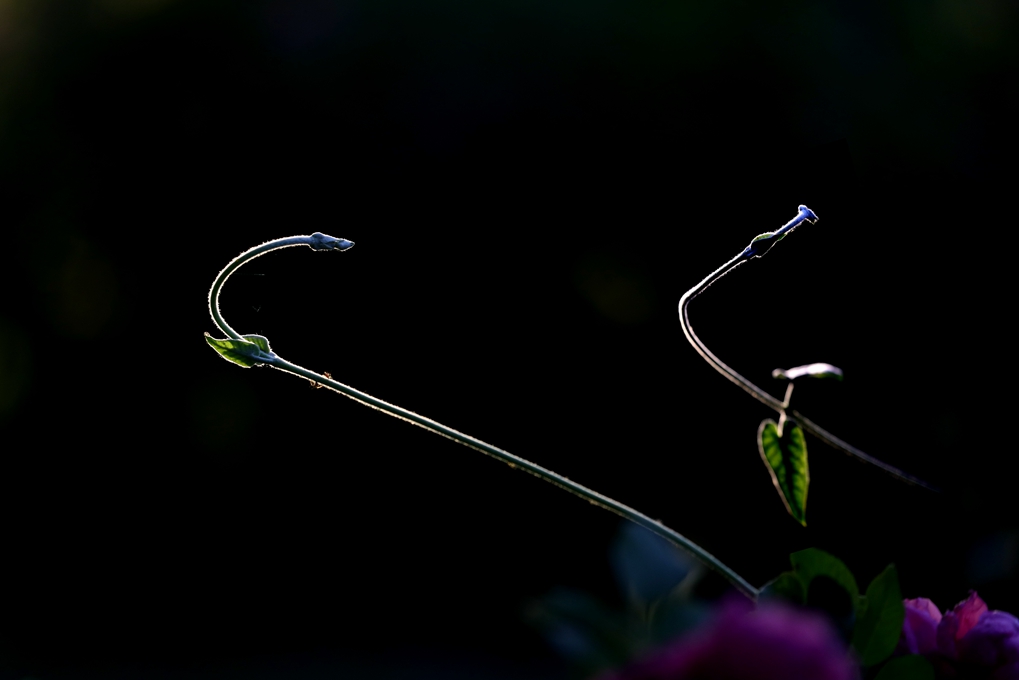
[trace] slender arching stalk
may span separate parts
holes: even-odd
[[[234,341],[241,343],[247,365],[258,364],[269,365],[279,370],[313,381],[359,402],[493,457],[515,468],[520,468],[577,496],[639,525],[692,555],[709,568],[718,572],[738,590],[749,598],[757,599],[758,590],[715,557],[698,545],[674,530],[638,511],[545,468],[425,417],[381,400],[332,379],[286,361],[268,349],[268,344],[263,337],[264,346],[248,342],[225,322],[219,310],[219,296],[224,284],[231,274],[248,261],[276,249],[306,244],[316,250],[345,250],[353,246],[352,242],[317,233],[310,236],[296,236],[270,241],[246,251],[230,262],[216,277],[209,294],[209,309],[215,324]]]
[[[776,243],[803,221],[815,222],[817,216],[805,206],[800,205],[798,216],[775,232],[771,232],[757,236],[744,251],[724,264],[683,295],[679,303],[679,318],[686,338],[703,359],[720,373],[762,403],[779,413],[786,412],[789,418],[794,419],[803,429],[829,445],[851,456],[868,463],[905,482],[923,487],[933,491],[938,490],[925,482],[871,456],[831,434],[804,416],[781,401],[754,384],[723,362],[709,350],[694,332],[689,320],[688,307],[691,300],[707,289],[711,284],[749,260],[762,256]]]

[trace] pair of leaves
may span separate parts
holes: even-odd
[[[759,452],[771,476],[772,481],[790,515],[802,525],[806,526],[805,512],[810,478],[805,438],[802,430],[794,421],[785,421],[781,429],[772,419],[766,419],[760,425],[757,436]]]
[[[816,607],[825,611],[849,638],[861,661],[866,666],[872,666],[888,658],[895,649],[899,641],[905,617],[905,611],[895,566],[890,565],[870,583],[864,596],[860,595],[856,581],[848,567],[839,559],[824,551],[812,548],[789,555],[793,570],[782,574],[761,589],[761,598],[781,598],[797,604]],[[832,597],[832,585],[839,595]]]
[[[244,335],[242,340],[212,338],[207,332],[205,338],[208,344],[224,358],[233,363],[246,368],[263,364],[272,360],[275,356],[271,351],[267,338],[259,335]]]

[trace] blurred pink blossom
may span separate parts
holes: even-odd
[[[646,658],[619,671],[603,676],[601,680],[855,680],[859,677],[858,665],[827,619],[820,615],[793,609],[777,603],[765,603],[753,612],[745,601],[729,601],[714,620],[703,628],[657,651]]]
[[[902,636],[899,647],[903,653],[929,655],[937,649],[937,628],[942,619],[941,613],[931,600],[924,598],[904,599],[905,611],[905,616]]]
[[[940,678],[970,677],[994,680],[1019,680],[1019,619],[1008,613],[1000,611],[989,611],[985,603],[974,591],[967,598],[942,616],[930,600],[922,598],[904,600],[906,614],[899,646],[900,653],[924,655],[932,661]]]

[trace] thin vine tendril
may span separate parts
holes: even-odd
[[[289,362],[271,352],[258,354],[259,362],[298,376],[335,391],[356,401],[493,457],[515,468],[519,468],[641,526],[692,555],[706,566],[722,575],[739,591],[750,599],[756,600],[760,591],[703,548],[674,530],[630,507],[527,460],[401,407],[388,403],[330,378]],[[220,312],[219,297],[226,280],[242,265],[255,258],[277,249],[301,245],[307,245],[318,251],[345,250],[353,246],[352,242],[318,233],[309,236],[296,236],[269,241],[246,251],[227,264],[215,279],[209,294],[209,309],[214,322],[220,330],[235,341],[244,341],[242,337],[227,324]]]
[[[794,409],[788,409],[785,404],[754,384],[723,362],[709,350],[694,332],[689,320],[688,307],[690,302],[718,280],[749,260],[763,256],[774,244],[804,221],[814,222],[818,218],[808,207],[800,205],[798,216],[775,232],[771,232],[757,236],[744,251],[724,264],[683,295],[679,303],[679,317],[684,334],[696,351],[716,370],[756,399],[780,414],[785,412],[805,430],[832,447],[860,460],[873,465],[899,480],[937,492],[937,488],[866,453],[829,433]]]

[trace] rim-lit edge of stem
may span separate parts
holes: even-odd
[[[691,555],[706,566],[722,575],[733,587],[752,600],[757,600],[760,591],[706,550],[676,531],[628,506],[525,459],[408,410],[381,400],[330,378],[289,362],[272,353],[266,356],[262,363],[287,373],[296,375],[339,393],[365,405],[486,454],[512,467],[524,470],[597,506],[614,513],[650,531]],[[345,250],[353,246],[352,242],[317,233],[310,236],[295,236],[269,241],[246,251],[229,262],[217,276],[209,292],[209,311],[215,324],[221,331],[234,340],[244,339],[223,319],[219,306],[219,296],[226,281],[237,269],[250,260],[277,249],[302,245],[307,245],[316,250]]]
[[[720,373],[759,401],[780,414],[784,412],[805,430],[830,446],[871,465],[904,482],[936,492],[940,490],[926,482],[880,460],[836,437],[807,418],[750,381],[723,362],[709,350],[694,332],[689,320],[688,307],[690,302],[718,280],[749,260],[764,255],[753,253],[753,242],[744,251],[721,266],[684,294],[679,301],[679,318],[685,337],[702,358]],[[800,205],[798,216],[770,236],[780,239],[790,232],[803,221],[816,221],[817,216],[805,206]]]

